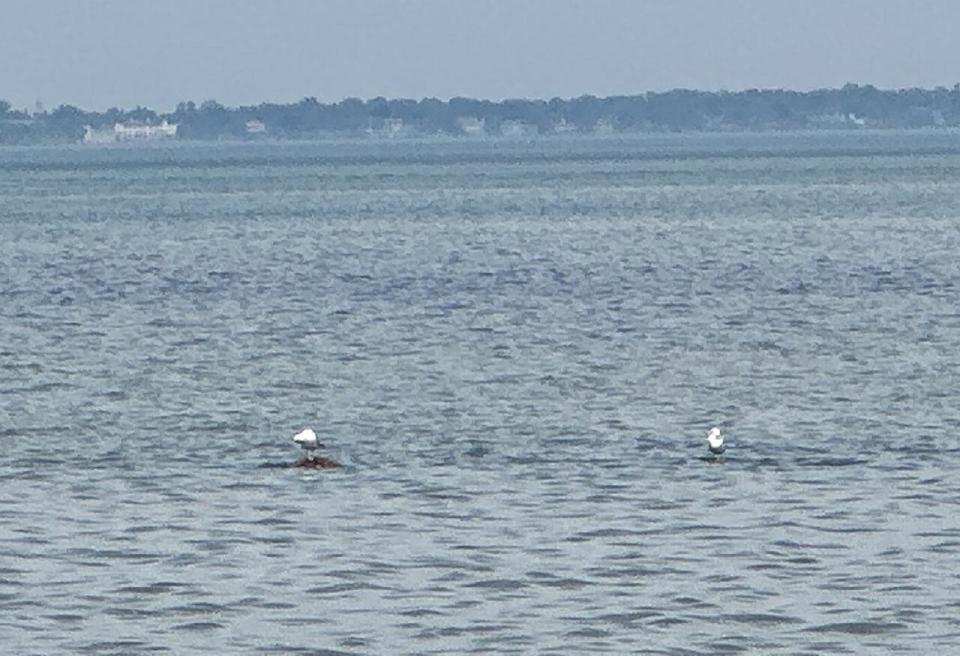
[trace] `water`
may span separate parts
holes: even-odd
[[[0,641],[11,654],[108,654],[945,653],[960,641],[960,476],[960,403],[960,135],[941,133],[717,135],[513,142],[336,143],[0,150]],[[321,472],[267,466],[297,459],[292,433],[312,425],[345,467]],[[707,461],[704,434],[713,423],[724,427],[730,448],[722,462]]]

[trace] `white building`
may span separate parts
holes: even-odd
[[[615,129],[613,123],[607,119],[598,119],[594,126],[593,132],[597,135],[611,135],[615,133]]]
[[[467,135],[480,135],[484,134],[485,128],[485,120],[476,117],[471,116],[467,117],[460,117],[455,121],[462,132]]]
[[[373,124],[365,131],[368,136],[383,138],[397,138],[409,135],[413,131],[407,126],[406,126],[401,118],[385,118],[376,128]]]
[[[85,126],[85,132],[82,143],[107,143],[135,141],[155,140],[176,137],[178,125],[169,123],[164,119],[159,125],[155,125],[140,123],[115,123],[111,128],[95,129],[90,126]]]
[[[84,135],[82,139],[82,143],[87,144],[115,143],[116,139],[114,132],[112,128],[96,129],[88,125],[84,127]]]
[[[501,136],[513,138],[532,137],[537,135],[538,131],[536,126],[519,120],[508,119],[501,122],[500,127]]]

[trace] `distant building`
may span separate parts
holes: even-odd
[[[405,125],[403,119],[399,118],[384,118],[377,127],[373,124],[367,128],[366,133],[368,136],[384,138],[396,138],[411,135],[411,129]]]
[[[117,136],[117,141],[146,140],[158,139],[176,136],[178,125],[169,123],[164,119],[161,124],[157,125],[142,124],[136,123],[118,123],[114,125],[114,131]]]
[[[807,119],[810,125],[817,128],[839,128],[860,127],[864,127],[867,123],[865,118],[859,117],[852,113],[834,113],[815,115]]]
[[[262,134],[268,131],[264,122],[256,119],[252,120],[248,120],[245,124],[246,133],[251,135]]]
[[[85,131],[82,143],[108,143],[138,141],[149,141],[176,137],[178,125],[169,123],[164,119],[160,124],[156,125],[141,123],[115,123],[112,127],[97,129],[90,126],[85,126]]]
[[[514,138],[531,137],[538,135],[538,131],[536,126],[519,120],[508,119],[501,122],[500,127],[501,136]]]
[[[456,122],[460,130],[467,135],[476,136],[484,134],[485,128],[485,121],[476,117],[459,117]]]
[[[82,139],[82,143],[87,144],[92,144],[113,143],[117,141],[115,134],[112,127],[108,129],[96,129],[88,125],[84,127],[84,135]]]
[[[611,135],[615,133],[615,129],[613,123],[607,119],[598,119],[595,124],[592,132],[597,135]]]

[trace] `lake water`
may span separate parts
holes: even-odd
[[[733,654],[948,653],[960,642],[960,135],[948,132],[663,136],[506,142],[317,143],[0,149],[0,642],[9,654]],[[300,457],[291,435],[309,424],[345,466],[332,472],[275,467]],[[715,423],[724,429],[731,449],[721,461],[706,460],[705,432]]]

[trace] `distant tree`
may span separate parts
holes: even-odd
[[[177,133],[178,138],[191,139],[217,139],[223,137],[241,137],[246,131],[245,124],[239,112],[232,110],[213,100],[206,100],[201,103],[198,111],[189,111],[189,106],[182,107],[183,113],[178,112],[169,118],[174,120],[179,125]]]
[[[84,126],[90,122],[90,114],[72,105],[60,105],[52,111],[42,116],[40,120],[47,139],[72,142],[79,141],[84,132]]]
[[[366,102],[366,111],[370,117],[382,119],[389,118],[391,115],[391,110],[387,99],[383,97],[377,97]]]
[[[806,92],[772,89],[710,92],[680,89],[665,92],[601,98],[587,95],[571,99],[510,99],[498,102],[457,96],[446,102],[433,97],[418,100],[377,97],[366,101],[352,97],[333,104],[322,103],[312,96],[291,104],[266,104],[228,108],[214,100],[178,102],[175,112],[162,115],[142,105],[129,110],[111,108],[103,112],[87,112],[71,105],[62,105],[50,111],[16,111],[5,101],[0,101],[0,143],[70,142],[81,138],[84,126],[104,127],[123,121],[158,121],[164,118],[179,125],[178,137],[188,139],[246,138],[248,121],[263,121],[273,137],[305,138],[328,134],[359,135],[371,127],[378,127],[392,117],[419,134],[461,134],[468,120],[477,119],[489,134],[500,133],[505,122],[519,122],[542,133],[552,133],[559,124],[589,133],[602,125],[620,131],[752,129],[756,130],[865,125],[890,128],[938,126],[960,126],[960,83],[950,88],[881,90],[872,86],[849,83],[838,89],[820,89]]]
[[[158,118],[156,112],[150,109],[138,106],[136,108],[126,113],[126,119],[139,122],[155,122]]]
[[[567,120],[577,127],[581,132],[589,132],[597,127],[598,122],[604,118],[603,109],[603,101],[591,95],[585,95],[580,97],[566,102]]]

